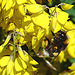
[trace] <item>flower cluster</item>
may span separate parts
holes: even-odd
[[[15,39],[13,39],[14,41],[15,42],[11,43],[11,38],[12,34],[8,35],[5,41],[0,47],[0,66],[1,72],[0,70],[1,75],[10,75],[8,74],[13,75],[17,75],[18,74],[27,75],[34,74],[33,70],[34,71],[38,70],[36,69],[38,68],[36,68],[31,65],[37,65],[38,63],[29,55],[28,54],[25,50],[22,50],[21,46],[17,45],[15,41]],[[15,36],[12,37],[15,38]]]
[[[31,46],[35,53],[37,53],[37,52],[42,45],[42,41],[44,40],[44,36],[51,38],[52,36],[51,30],[52,31],[55,33],[62,29],[66,31],[68,31],[67,34],[70,38],[70,42],[67,48],[67,51],[70,56],[74,58],[75,58],[74,50],[75,46],[75,41],[74,43],[75,37],[74,38],[75,30],[75,26],[71,21],[67,21],[69,18],[69,14],[61,10],[68,10],[72,8],[73,6],[74,5],[65,4],[67,3],[62,3],[54,7],[52,7],[50,8],[45,5],[37,4],[35,0],[0,0],[0,27],[2,27],[7,33],[9,30],[9,33],[5,41],[0,47],[0,71],[1,75],[18,75],[16,74],[25,75],[34,75],[34,72],[32,72],[37,70],[38,69],[32,66],[33,65],[37,65],[38,63],[29,55],[28,54],[25,50],[22,50],[21,45],[22,47],[25,43],[29,48]],[[58,57],[58,59],[61,63],[63,61],[61,60],[66,60],[64,54],[66,52],[61,52],[63,56],[62,57],[61,59],[61,53]],[[49,15],[46,11],[46,9],[49,9]],[[61,9],[57,7],[61,6]]]

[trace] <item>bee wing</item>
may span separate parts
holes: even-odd
[[[56,71],[57,71],[57,70],[49,61],[45,59],[46,64],[47,62],[48,67]]]

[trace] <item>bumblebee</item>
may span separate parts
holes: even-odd
[[[54,57],[59,55],[59,53],[63,50],[65,50],[69,42],[69,38],[66,33],[65,31],[60,31],[62,30],[59,31],[56,33],[55,34],[52,32],[53,37],[50,42],[49,39],[46,37],[45,41],[48,41],[48,45],[43,49],[43,55],[46,56]]]
[[[40,52],[37,53],[38,58],[39,57],[43,57],[48,66],[49,67],[54,70],[56,71],[57,70],[48,60],[47,61],[45,57],[54,57],[54,59],[57,57],[62,50],[65,50],[69,42],[69,38],[66,33],[67,33],[67,32],[59,30],[58,32],[54,34],[51,30],[53,37],[50,41],[46,36],[45,39],[46,40],[44,40],[46,44],[46,45],[45,49],[44,47],[42,53]],[[53,60],[52,59],[52,61],[53,61]]]

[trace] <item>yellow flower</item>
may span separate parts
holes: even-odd
[[[59,22],[57,21],[57,17],[53,17],[52,21],[52,25],[50,26],[52,26],[52,30],[54,33],[58,32],[61,28],[61,26]]]
[[[19,5],[18,8],[20,13],[24,16],[26,15],[26,11],[27,11],[25,6],[23,5]]]
[[[5,41],[2,45],[3,46],[7,45],[11,38],[11,35],[8,35]]]
[[[31,34],[32,33],[33,33],[35,29],[34,28],[34,24],[32,23],[28,24],[30,25],[25,26],[25,30],[26,32]]]
[[[6,11],[10,9],[11,8],[13,4],[13,0],[8,0],[10,1],[4,0],[2,2],[2,8],[6,9]]]
[[[59,75],[72,75],[68,72],[61,72],[63,73],[59,73]]]
[[[14,23],[10,23],[7,29],[7,31],[10,31],[15,29],[15,27]]]
[[[50,26],[53,32],[55,33],[62,29],[62,28],[65,24],[69,18],[67,17],[69,16],[68,13],[67,13],[56,7],[57,8],[53,7],[52,8],[51,7],[49,11],[51,15],[54,15],[50,17],[52,18],[51,21],[51,26]],[[55,13],[55,11],[56,11],[56,12]],[[64,19],[64,17],[65,17],[65,18]]]
[[[0,44],[0,53],[4,52],[7,47],[7,45],[9,42],[11,38],[11,34],[9,35],[8,35],[5,41],[1,46]]]
[[[37,25],[43,27],[41,28],[45,28],[48,27],[49,23],[49,15],[45,13],[43,13],[37,16],[38,15],[32,15],[32,17],[33,23]]]
[[[65,25],[63,27],[67,30],[74,30],[75,28],[75,26],[72,21],[67,21]]]
[[[73,64],[67,68],[70,69],[72,72],[71,71],[70,75],[75,75],[75,63],[71,63]]]
[[[17,0],[17,4],[20,4],[27,3],[27,0],[24,0],[20,1],[22,0]]]
[[[1,74],[2,75],[2,74],[6,75],[10,74],[10,75],[14,74],[12,75],[16,75],[21,72],[21,73],[31,75],[29,74],[33,74],[34,70],[35,71],[38,69],[32,66],[33,65],[37,65],[38,63],[29,55],[28,54],[26,51],[22,51],[21,47],[18,47],[18,54],[16,51],[16,55],[14,59],[14,55],[11,51],[12,55],[8,56],[4,56],[2,57],[1,55],[0,60],[0,66],[3,68],[5,69],[1,69],[3,71],[0,72]],[[4,68],[4,67],[5,67],[6,68]],[[33,71],[33,72],[32,72],[32,71]]]
[[[7,75],[10,74],[14,66],[14,63],[12,58],[11,57],[7,65]]]
[[[56,61],[60,61],[58,62],[62,63],[62,61],[66,61],[64,50],[63,52],[62,50],[56,59]]]
[[[28,55],[29,57],[29,63],[33,65],[37,65],[38,64],[32,57]]]
[[[0,48],[0,54],[2,52],[4,47],[1,45]]]
[[[67,17],[69,16],[68,13],[61,11],[63,12],[58,13],[57,15],[57,19],[60,24],[65,24],[69,18]]]
[[[49,13],[52,15],[54,15],[55,11],[56,10],[56,13],[58,13],[62,11],[62,10],[56,7],[57,8],[55,9],[55,7],[51,7],[49,10]]]
[[[22,71],[22,70],[27,68],[27,64],[19,57],[18,56],[15,60],[15,70],[18,71]]]
[[[32,49],[36,48],[39,43],[38,38],[34,36],[32,38]]]
[[[70,5],[70,4],[63,3],[63,5],[61,5],[62,10],[67,10],[71,9],[74,5]]]
[[[2,2],[2,0],[0,0],[0,5]]]
[[[31,13],[37,13],[41,11],[43,10],[41,9],[43,9],[41,5],[37,4],[32,4],[30,5],[26,5],[27,10]]]
[[[7,66],[8,63],[10,58],[9,56],[5,56],[1,58],[0,61],[0,66],[2,67]]]
[[[75,44],[70,45],[68,46],[68,50],[67,50],[69,54],[72,58],[75,58]]]
[[[26,51],[22,50],[21,45],[22,47],[25,43],[29,48],[31,45],[33,50],[34,48],[34,52],[37,53],[37,52],[41,46],[41,42],[43,41],[44,36],[50,37],[51,39],[52,35],[51,30],[55,33],[62,29],[63,27],[66,30],[70,30],[75,29],[75,27],[72,23],[72,22],[66,20],[70,19],[68,18],[69,14],[63,11],[57,7],[55,8],[56,7],[49,8],[49,13],[51,14],[46,13],[45,9],[47,8],[42,5],[38,4],[37,4],[35,0],[0,0],[0,16],[1,14],[0,21],[0,26],[4,28],[6,33],[7,32],[9,31],[9,34],[4,42],[0,47],[0,63],[1,75],[9,75],[7,74],[14,75],[34,75],[33,73],[38,69],[33,66],[33,65],[37,65],[39,63],[33,59]],[[73,31],[70,31],[67,33],[70,37],[70,42],[67,48],[67,50],[70,56],[74,58],[75,58],[75,53],[74,55],[75,49],[74,51],[75,45],[74,39],[75,40]],[[66,60],[64,57],[64,52],[61,52],[57,59],[57,60],[61,62]],[[73,5],[69,5],[64,3],[61,7],[63,10],[67,10],[73,7]],[[51,3],[52,0],[47,0]],[[71,25],[68,25],[69,24]]]
[[[70,70],[74,70],[75,72],[75,63],[72,63],[72,65],[68,67]]]
[[[13,46],[10,45],[9,48],[12,52],[14,50]]]
[[[69,44],[67,48],[67,50],[69,54],[72,58],[75,58],[75,49],[74,51],[75,47],[75,41],[74,43],[75,39],[75,30],[71,30],[73,31],[68,31],[67,34],[70,38],[69,39]]]

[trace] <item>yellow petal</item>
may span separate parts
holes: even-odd
[[[73,31],[68,31],[67,34],[70,38],[69,39],[69,45],[75,44],[75,30],[71,30]],[[69,46],[68,45],[68,47],[69,47]]]
[[[37,13],[41,11],[42,9],[41,5],[37,4],[32,4],[30,5],[26,5],[27,10],[32,13]]]
[[[61,5],[62,10],[67,10],[71,9],[74,5],[70,5],[70,4],[63,3],[63,5]]]
[[[36,71],[38,69],[32,66],[32,71]]]
[[[29,63],[33,65],[37,65],[39,63],[37,62],[30,56],[29,57]]]
[[[7,30],[10,31],[15,29],[15,27],[14,23],[10,23]]]
[[[26,12],[26,7],[25,7],[22,5],[21,4],[18,8],[20,13],[24,16],[25,16]]]
[[[26,71],[25,71],[24,75],[30,75],[30,73]]]
[[[27,2],[27,0],[17,0],[17,4],[22,4]]]
[[[61,52],[58,56],[57,58],[60,63],[62,63],[62,61],[66,61],[64,53],[64,51],[61,51]]]
[[[0,67],[0,74],[3,70],[4,69]]]
[[[24,37],[21,36],[19,40],[20,45],[21,44],[24,44]]]
[[[25,70],[22,71],[17,73],[16,75],[32,75],[32,72]]]
[[[2,73],[2,75],[7,75],[7,71],[6,66]]]
[[[23,21],[26,22],[31,21],[31,17],[30,16],[26,16],[26,18],[25,16]],[[24,24],[24,26],[25,26],[25,25]]]
[[[2,8],[4,8],[4,7],[7,2],[7,0],[3,0],[2,3]]]
[[[72,58],[75,58],[75,44],[71,44],[73,45],[69,45],[68,50],[67,50],[69,54]]]
[[[75,65],[73,65],[71,66],[67,67],[71,70],[75,70]]]
[[[25,30],[26,32],[30,33],[34,32],[34,25],[35,24],[31,23],[27,26],[25,26]]]
[[[32,39],[32,48],[34,49],[39,43],[38,39],[36,38],[38,37],[33,36]]]
[[[55,11],[55,7],[51,7],[49,10],[49,13],[52,15],[54,15]],[[57,14],[62,11],[60,8],[56,8],[56,10]]]
[[[22,22],[22,26],[24,27],[29,25],[32,21],[31,22],[31,17],[30,16],[26,16],[26,18],[25,16]]]
[[[11,71],[10,75],[16,75],[15,67],[13,65],[13,69]],[[20,73],[20,75],[21,75],[21,74]]]
[[[26,59],[27,59],[28,63],[29,62],[29,58],[30,60],[28,53],[25,51],[23,51]]]
[[[44,40],[42,42],[42,48],[46,48],[44,47],[47,46]],[[48,45],[48,42],[47,43]]]
[[[27,68],[27,64],[24,62],[26,61],[24,61],[19,57],[21,64],[20,64],[23,69],[26,69]]]
[[[4,16],[6,19],[6,20],[10,19],[13,15],[13,11],[14,11],[12,7],[11,9],[6,12],[5,10],[4,12]]]
[[[61,28],[60,24],[58,23],[57,18],[53,17],[52,22],[52,29],[54,33],[58,32]]]
[[[13,15],[14,10],[12,9],[11,9],[9,15],[8,13],[9,20]]]
[[[75,71],[73,71],[69,74],[71,75],[75,75]]]
[[[18,51],[19,55],[23,60],[27,62],[27,59],[26,59],[21,47],[18,47]]]
[[[25,29],[21,28],[18,30],[20,31],[22,36],[24,36],[25,32],[24,34],[24,30]]]
[[[0,48],[0,53],[1,53],[4,47],[1,45]]]
[[[25,62],[19,57],[15,59],[15,67],[16,71],[22,71],[22,70],[27,68],[27,66]]]
[[[10,59],[7,65],[7,74],[10,74],[13,68],[14,64],[13,60]]]
[[[9,56],[5,56],[1,58],[0,61],[0,66],[2,67],[6,66],[9,61],[10,57]]]
[[[34,49],[34,52],[37,54],[38,51],[41,45],[40,46],[40,42]]]
[[[68,13],[64,12],[59,12],[61,13],[57,14],[57,19],[59,23],[64,25],[67,21],[68,19]]]
[[[9,46],[9,48],[12,52],[14,50],[13,46]]]
[[[5,41],[2,45],[3,46],[7,45],[11,38],[11,35],[8,35]]]
[[[33,65],[28,65],[28,69],[31,71],[36,71],[38,69],[32,66]]]
[[[65,29],[67,30],[71,30],[75,29],[75,26],[72,21],[67,21],[67,22],[64,26]]]
[[[0,5],[2,2],[2,0],[0,0]]]
[[[49,23],[49,16],[46,14],[40,14],[40,15],[32,17],[33,22],[37,25],[43,27],[41,28],[45,28],[48,27]]]
[[[38,40],[42,39],[45,33],[45,31],[43,29],[39,28],[37,36]]]
[[[13,4],[13,0],[7,0],[5,7],[6,11],[10,9],[11,8]]]

